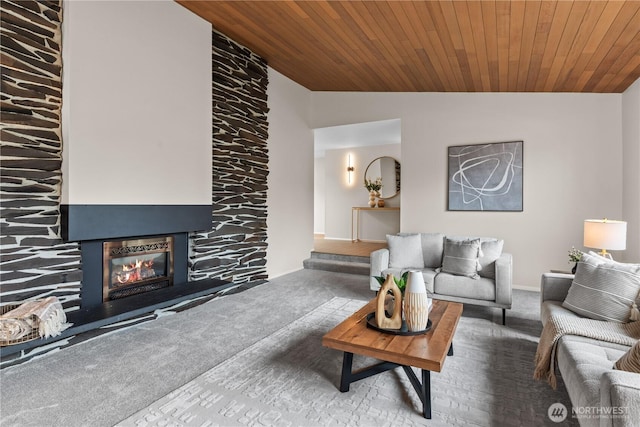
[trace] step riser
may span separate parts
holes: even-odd
[[[370,271],[370,264],[341,262],[334,262],[330,260],[320,260],[311,258],[303,261],[303,265],[305,269],[310,269],[327,271],[338,272],[349,274],[369,275]]]
[[[364,263],[368,264],[370,261],[370,257],[366,256],[357,256],[349,255],[333,254],[311,251],[311,259],[318,259],[335,261],[357,263]]]

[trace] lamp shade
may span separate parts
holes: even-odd
[[[584,246],[591,248],[615,250],[622,250],[626,249],[626,237],[627,223],[622,221],[603,219],[598,220],[594,219],[588,219],[584,221]]]

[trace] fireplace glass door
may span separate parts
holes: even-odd
[[[173,285],[173,236],[164,236],[166,237],[119,241],[108,241],[103,243],[103,301],[107,301],[141,293]]]

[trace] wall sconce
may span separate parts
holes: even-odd
[[[351,154],[349,154],[348,157],[347,171],[348,179],[348,184],[351,184],[352,182],[352,176],[355,169],[351,162]]]
[[[601,249],[599,254],[612,259],[611,254],[607,253],[607,249],[614,250],[622,250],[626,249],[626,237],[627,223],[623,221],[610,220],[606,219],[600,220],[588,219],[584,221],[584,241],[583,243],[585,247]]]

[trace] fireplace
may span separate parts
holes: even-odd
[[[172,289],[178,292],[188,285],[188,233],[170,233],[166,234],[127,236],[113,238],[81,241],[83,276],[81,299],[81,308],[98,307],[106,303],[129,300],[129,297],[148,295],[144,299],[149,300],[156,298],[151,294],[164,291],[168,292]]]
[[[173,249],[174,245],[174,240],[172,236],[131,240],[107,241],[103,242],[103,266],[102,270],[103,278],[102,298],[104,302],[154,290],[173,285],[174,259]]]
[[[82,269],[82,284],[80,296],[80,311],[88,313],[98,313],[102,316],[112,316],[115,307],[132,306],[158,307],[165,301],[174,300],[179,296],[193,295],[192,290],[208,287],[217,287],[223,283],[217,279],[189,281],[189,232],[212,229],[212,207],[208,205],[62,205],[61,231],[65,241],[80,241]],[[135,270],[125,274],[126,269]]]

